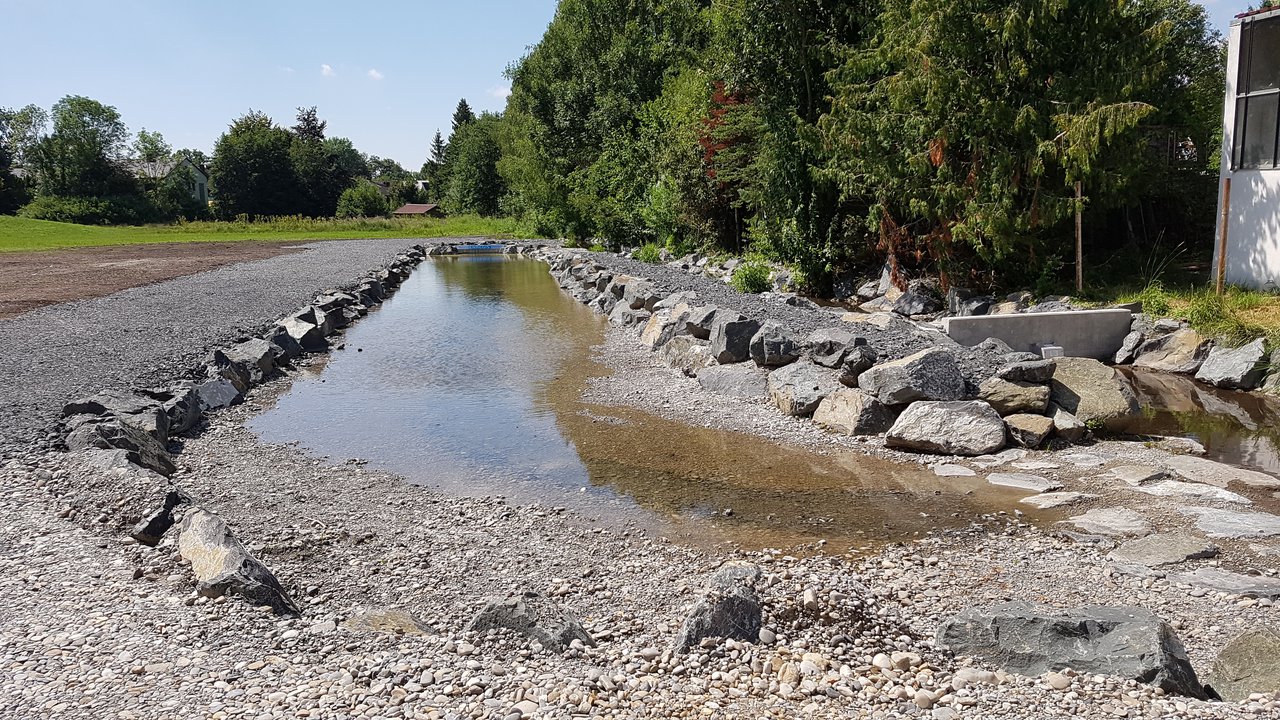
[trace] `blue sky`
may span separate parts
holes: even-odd
[[[0,18],[4,18],[5,66],[0,69],[0,106],[18,107],[33,103],[47,109],[63,95],[82,94],[116,107],[132,132],[144,127],[162,133],[173,146],[209,150],[230,121],[251,108],[265,112],[283,125],[292,124],[296,106],[317,106],[331,136],[346,136],[365,153],[393,158],[415,172],[423,162],[436,127],[448,134],[450,116],[459,98],[466,97],[475,109],[501,110],[508,87],[502,71],[538,41],[554,13],[556,0],[423,0],[346,3],[288,0],[227,0],[193,3],[182,0],[0,0]],[[1204,0],[1217,27],[1225,30],[1231,17],[1247,8],[1248,0]]]

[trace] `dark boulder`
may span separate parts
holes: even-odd
[[[113,417],[97,423],[90,422],[79,426],[66,437],[67,450],[74,452],[91,448],[125,450],[130,462],[167,476],[175,472],[176,468],[166,446],[152,434],[117,417]]]
[[[801,348],[798,342],[782,324],[774,321],[765,321],[750,341],[749,350],[752,360],[758,365],[764,367],[778,367],[792,363],[800,358]]]
[[[172,490],[166,493],[162,506],[158,508],[135,525],[129,535],[143,545],[154,546],[158,544],[165,534],[175,523],[174,511],[181,505],[190,503],[191,499],[182,492],[176,490]]]
[[[520,634],[538,642],[546,648],[557,651],[567,649],[574,639],[588,646],[595,646],[596,642],[580,623],[577,618],[552,600],[537,592],[525,592],[515,596],[489,600],[481,610],[476,613],[465,627],[465,631],[481,633],[494,629],[506,629]]]
[[[750,342],[761,327],[759,321],[727,317],[717,318],[713,326],[710,337],[712,355],[721,365],[745,361],[750,357]]]

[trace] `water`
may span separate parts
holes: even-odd
[[[1138,396],[1144,414],[1129,421],[1122,430],[1131,434],[1192,437],[1205,446],[1209,459],[1280,475],[1280,400],[1262,394],[1223,390],[1199,383],[1186,376],[1130,369],[1122,369]]]
[[[572,507],[608,522],[637,522],[655,531],[697,543],[736,542],[749,547],[788,546],[824,539],[837,549],[913,537],[935,528],[967,524],[979,514],[1013,508],[1020,494],[966,478],[936,478],[929,470],[844,452],[827,455],[781,446],[750,436],[674,423],[636,410],[583,403],[581,396],[590,378],[606,375],[608,369],[590,360],[592,347],[604,341],[605,322],[559,290],[542,263],[487,254],[428,259],[386,303],[348,331],[344,343],[318,371],[300,376],[274,406],[250,424],[269,443],[293,442],[338,462],[352,457],[450,493],[506,496],[518,501]]]

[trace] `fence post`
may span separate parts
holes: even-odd
[[[1231,188],[1231,178],[1227,177],[1224,181],[1222,209],[1216,280],[1216,292],[1220,297],[1224,292],[1228,233],[1229,225],[1229,212]]]

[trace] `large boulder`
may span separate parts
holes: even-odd
[[[1139,349],[1146,340],[1146,336],[1144,332],[1139,330],[1135,330],[1128,333],[1123,340],[1114,357],[1114,363],[1118,365],[1131,363],[1136,359]]]
[[[536,641],[548,649],[559,651],[566,649],[576,640],[587,646],[595,646],[596,642],[574,615],[561,607],[554,601],[537,592],[524,592],[518,595],[491,599],[472,618],[465,627],[465,631],[483,633],[493,629],[503,629],[515,632]]]
[[[1087,426],[1072,414],[1059,406],[1051,402],[1045,414],[1053,421],[1053,429],[1057,436],[1069,442],[1075,443],[1085,438],[1088,432]]]
[[[951,352],[938,348],[929,348],[904,358],[880,364],[864,371],[858,379],[858,386],[878,398],[887,405],[901,405],[921,400],[934,401],[959,400],[965,393],[965,382],[955,358]]]
[[[894,302],[892,309],[895,313],[905,316],[911,316],[932,313],[942,309],[942,302],[935,297],[925,292],[907,291]]]
[[[151,410],[159,404],[153,398],[129,391],[121,391],[109,390],[70,402],[63,407],[62,417],[85,414],[94,415],[118,415],[140,413]]]
[[[652,349],[659,349],[684,330],[685,324],[684,319],[687,313],[687,308],[680,310],[663,308],[655,311],[646,324],[641,334],[641,343]]]
[[[1210,685],[1225,700],[1235,702],[1247,701],[1251,694],[1258,693],[1269,695],[1280,693],[1280,663],[1276,660],[1280,655],[1280,631],[1272,627],[1260,627],[1248,630],[1232,639],[1219,653],[1214,662],[1210,678]]]
[[[1049,383],[1052,378],[1055,367],[1052,360],[1042,359],[1033,359],[1013,362],[1000,368],[997,372],[997,377],[1006,381],[1039,384]]]
[[[150,432],[129,422],[129,418],[138,416],[117,416],[98,422],[88,422],[80,425],[70,432],[65,441],[69,451],[73,452],[94,448],[109,450],[116,449],[125,451],[130,462],[150,469],[167,477],[177,470],[166,445]]]
[[[1039,414],[1017,413],[1006,416],[1004,419],[1007,426],[1010,439],[1018,446],[1033,449],[1040,447],[1053,431],[1055,422],[1050,418]]]
[[[324,352],[329,346],[322,329],[315,324],[294,315],[280,320],[277,324],[304,352]]]
[[[992,453],[1004,447],[1006,439],[1006,425],[997,412],[983,401],[925,401],[913,403],[903,411],[886,435],[886,444],[891,447],[928,452],[974,456]]]
[[[760,575],[757,567],[753,573],[749,566],[741,570],[735,568],[728,572],[718,572],[712,579],[712,585],[703,595],[683,624],[677,637],[675,648],[678,653],[686,653],[707,638],[733,639],[751,642],[758,642],[763,620],[762,607],[754,584]]]
[[[1147,341],[1140,347],[1133,365],[1136,367],[1167,372],[1189,374],[1196,373],[1207,356],[1210,348],[1210,342],[1193,329],[1184,327],[1173,332]]]
[[[736,319],[746,319],[741,316],[712,305],[693,307],[686,320],[686,332],[698,339],[709,340],[716,320],[727,315],[732,315]]]
[[[697,372],[698,383],[706,391],[725,396],[749,399],[762,399],[768,396],[767,389],[767,374],[751,365],[713,365]]]
[[[769,320],[764,322],[749,343],[750,356],[757,365],[764,367],[778,367],[792,363],[799,359],[801,354],[801,345],[781,323]]]
[[[1086,358],[1065,357],[1054,359],[1055,368],[1051,384],[1051,399],[1053,403],[1086,424],[1097,424],[1110,429],[1118,429],[1124,419],[1140,413],[1137,398],[1130,384],[1115,370],[1094,359]]]
[[[268,341],[258,338],[253,338],[248,340],[238,343],[223,351],[225,357],[233,363],[246,369],[251,383],[255,384],[259,383],[274,370],[276,350]]]
[[[1254,341],[1238,348],[1230,349],[1216,346],[1212,348],[1195,376],[1197,380],[1222,388],[1249,390],[1257,387],[1262,378],[1266,368],[1263,362],[1265,355],[1265,343],[1263,338],[1259,338]]]
[[[761,326],[758,321],[725,314],[714,322],[710,335],[712,356],[721,364],[727,364],[745,361],[750,357],[750,342]]]
[[[942,623],[937,634],[938,642],[958,654],[973,657],[1012,673],[1031,677],[1069,668],[1078,672],[1114,675],[1149,684],[1169,692],[1201,699],[1209,698],[1192,667],[1182,643],[1168,624],[1144,608],[1092,606],[1063,610],[1019,601],[968,609]]]
[[[826,367],[835,368],[841,365],[850,348],[857,344],[865,344],[865,340],[859,343],[860,338],[848,329],[837,327],[820,329],[813,332],[807,337],[804,343],[809,359],[816,364]]]
[[[768,392],[775,405],[785,414],[800,417],[806,417],[812,415],[823,398],[841,387],[833,372],[809,363],[796,363],[772,371],[768,377]]]
[[[278,615],[298,616],[299,609],[269,569],[252,555],[233,534],[221,518],[206,510],[198,508],[187,513],[179,525],[178,549],[181,557],[190,563],[197,583],[197,591],[206,596],[217,597],[229,592],[241,595],[254,604],[268,606]]]
[[[634,310],[645,310],[652,311],[657,303],[663,298],[648,280],[634,278],[625,285],[622,302],[628,305]]]
[[[998,377],[992,377],[983,382],[979,388],[979,398],[989,404],[1002,416],[1024,413],[1044,414],[1049,404],[1050,391],[1049,386],[1019,381],[1004,380]]]
[[[892,425],[896,417],[891,410],[874,397],[858,389],[843,388],[833,392],[822,399],[813,415],[814,422],[823,427],[848,435],[871,435],[886,432]]]
[[[695,376],[703,369],[715,364],[715,360],[711,355],[709,342],[695,338],[689,335],[680,335],[673,338],[661,347],[660,356],[666,366],[681,370],[687,376]]]

